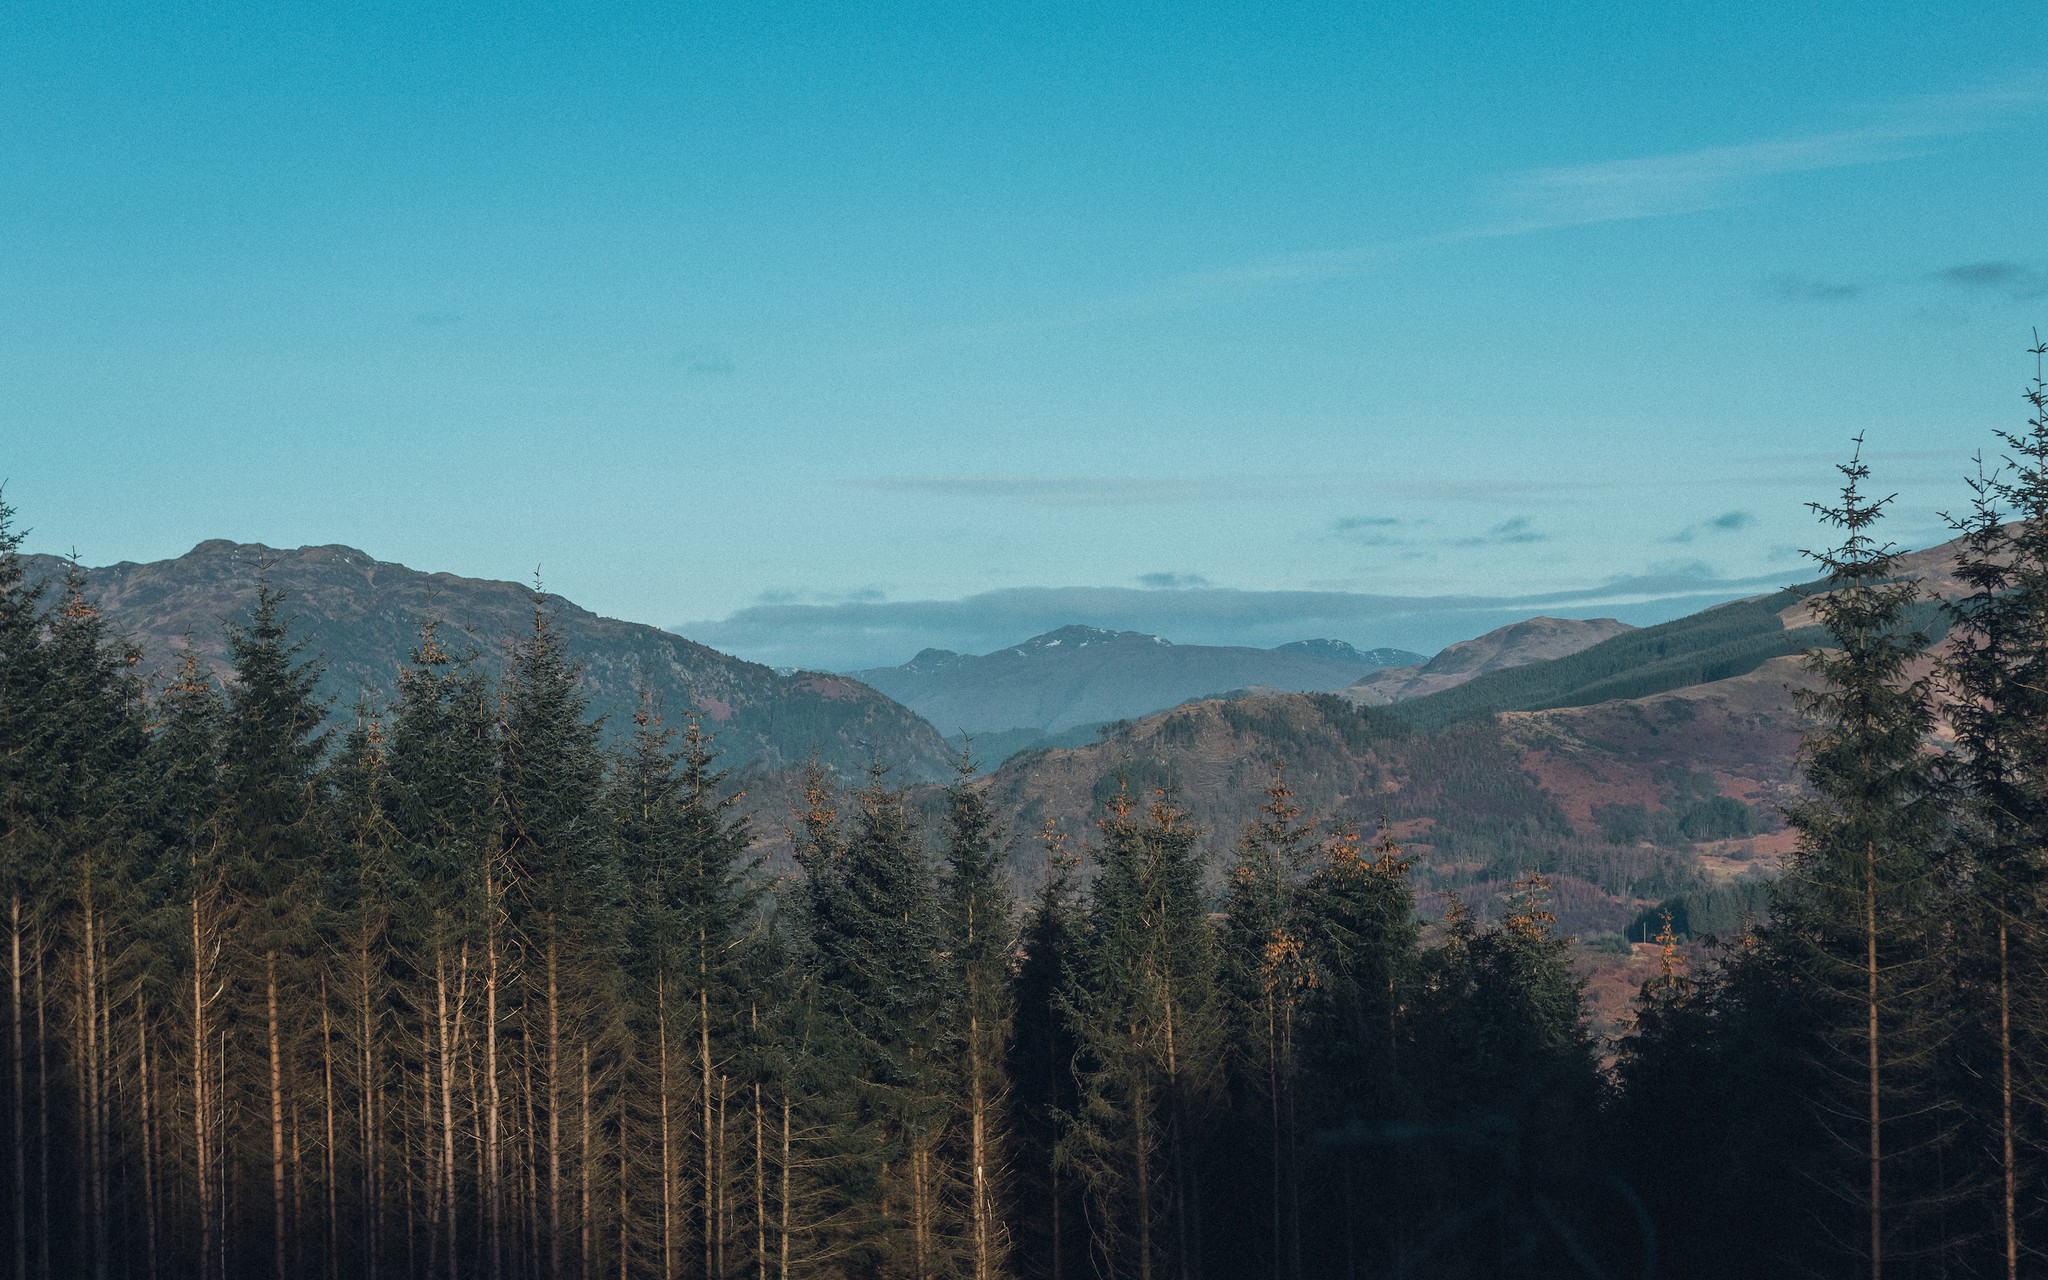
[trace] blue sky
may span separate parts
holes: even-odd
[[[1018,591],[1069,588],[1184,639],[1287,639],[1283,596],[1539,600],[1554,612],[1615,612],[1790,580],[1850,435],[1867,432],[1880,483],[1901,492],[1894,537],[1924,546],[1991,428],[2017,425],[2030,326],[2048,321],[2048,53],[2035,4],[1793,5],[1193,5],[13,6],[0,17],[0,463],[34,548],[102,563],[177,555],[204,538],[354,545],[388,561],[547,585],[600,612],[684,628],[754,657],[831,666],[900,660],[922,645],[1005,644]],[[1300,616],[1355,643],[1427,647],[1471,634],[1464,620],[1409,625],[1357,602]]]

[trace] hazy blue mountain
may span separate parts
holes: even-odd
[[[531,631],[535,595],[524,585],[414,570],[341,545],[280,549],[213,539],[174,559],[141,564],[126,562],[89,571],[88,591],[119,630],[143,645],[146,670],[163,670],[189,644],[216,670],[226,670],[223,622],[245,618],[260,578],[285,592],[294,635],[327,667],[322,687],[339,717],[349,715],[360,697],[376,703],[390,699],[423,615],[443,618],[445,641],[472,649],[487,670],[501,669],[515,639]],[[800,671],[784,675],[650,626],[605,618],[552,596],[548,605],[577,663],[593,710],[605,714],[613,732],[628,730],[644,688],[672,723],[694,710],[716,736],[727,763],[787,767],[816,756],[827,765],[855,774],[877,757],[914,778],[946,777],[953,752],[931,726],[892,700],[846,675]],[[59,576],[63,563],[50,557],[31,557],[31,574]]]
[[[1368,672],[1396,663],[1419,662],[1422,656],[1388,648],[1362,652],[1338,640],[1303,640],[1271,649],[1177,644],[1145,633],[1069,625],[981,656],[928,648],[900,666],[857,671],[850,674],[913,709],[947,734],[1032,729],[1050,735],[1080,726],[1141,716],[1196,698],[1254,686],[1298,692],[1340,689]]]

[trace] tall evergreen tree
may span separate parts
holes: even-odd
[[[228,690],[221,742],[221,806],[214,815],[216,836],[225,851],[224,882],[229,888],[231,1020],[228,1049],[237,1061],[221,1064],[240,1097],[223,1101],[226,1112],[263,1117],[250,1148],[233,1156],[268,1171],[268,1271],[280,1279],[291,1271],[292,1228],[288,1118],[296,1085],[291,1059],[307,1029],[299,1015],[307,1006],[314,878],[327,845],[320,767],[327,742],[324,704],[314,695],[320,669],[289,636],[282,594],[262,584],[248,624],[229,633],[233,678]],[[242,1256],[235,1269],[247,1271],[263,1264]],[[259,1071],[244,1076],[251,1061],[264,1064]]]
[[[948,1211],[950,1173],[939,1158],[949,1117],[941,1056],[944,1007],[940,920],[934,876],[905,797],[876,767],[859,795],[850,828],[835,852],[807,866],[803,912],[804,944],[821,1002],[834,1020],[853,1083],[853,1120],[873,1137],[869,1169],[850,1172],[857,1200],[864,1198],[869,1221],[860,1267],[896,1270],[916,1280],[949,1272],[960,1237]]]
[[[994,1280],[1008,1273],[1008,1244],[1000,1206],[1007,1191],[1006,1079],[1004,1072],[1013,1014],[1010,972],[1015,913],[1002,868],[1004,840],[983,791],[971,784],[975,770],[970,756],[963,752],[955,782],[948,794],[943,899],[944,934],[950,986],[955,1088],[959,1113],[955,1145],[966,1176],[966,1271],[975,1280]]]
[[[1874,534],[1889,499],[1870,500],[1860,451],[1839,469],[1845,478],[1838,503],[1814,508],[1842,537],[1837,547],[1814,555],[1828,576],[1811,608],[1832,642],[1806,659],[1822,686],[1799,699],[1817,726],[1807,740],[1804,772],[1809,795],[1787,814],[1800,842],[1774,897],[1775,920],[1766,945],[1796,977],[1813,1037],[1815,1069],[1807,1085],[1810,1104],[1837,1144],[1836,1157],[1821,1170],[1859,1212],[1861,1224],[1822,1224],[1880,1280],[1888,1262],[1937,1249],[1937,1223],[1914,1209],[1944,1194],[1936,1161],[1953,1122],[1934,1073],[1951,1033],[1946,946],[1940,936],[1945,902],[1939,858],[1940,814],[1930,773],[1928,682],[1908,671],[1926,641],[1906,626],[1918,586],[1892,579],[1897,555]]]
[[[1203,1274],[1198,1138],[1216,1099],[1223,1027],[1197,831],[1166,793],[1158,793],[1141,820],[1126,792],[1119,791],[1098,823],[1097,867],[1071,1005],[1077,1013],[1083,1091],[1071,1148],[1089,1186],[1094,1250],[1100,1271],[1150,1280],[1157,1274],[1184,1280]]]
[[[1255,1149],[1262,1148],[1269,1176],[1263,1220],[1246,1235],[1266,1241],[1257,1269],[1276,1280],[1300,1274],[1299,1019],[1314,982],[1301,889],[1314,851],[1315,823],[1305,820],[1283,773],[1277,766],[1256,819],[1241,833],[1230,872],[1221,944],[1221,971],[1228,1002],[1231,1079],[1237,1134]]]
[[[1082,1274],[1087,1258],[1079,1180],[1070,1174],[1063,1149],[1079,1102],[1074,1060],[1078,1048],[1069,1001],[1079,988],[1077,960],[1082,917],[1075,877],[1081,861],[1056,823],[1047,818],[1039,840],[1046,867],[1042,887],[1021,925],[1012,996],[1013,1020],[1008,1059],[1012,1145],[1010,1234],[1020,1269],[1031,1276],[1059,1280]]]
[[[1974,477],[1972,509],[1953,524],[1961,536],[1955,571],[1967,593],[1945,605],[1951,629],[1939,671],[1956,747],[1944,760],[1962,813],[1958,849],[1964,863],[1958,919],[1972,960],[1966,981],[1989,998],[1972,1002],[1970,1037],[1985,1048],[1982,1072],[1993,1088],[1980,1105],[1994,1154],[1996,1195],[1991,1218],[2002,1272],[2014,1280],[2029,1249],[2026,1229],[2041,1211],[2020,1190],[2034,1178],[2048,1090],[2048,1007],[2037,994],[2048,976],[2048,942],[2040,919],[2048,883],[2048,386],[2040,366],[2048,345],[2035,345],[2036,375],[2025,396],[2032,411],[2024,431],[1997,433],[2007,453],[2007,467]]]
[[[616,922],[617,878],[602,833],[599,806],[603,773],[598,724],[588,719],[578,673],[542,599],[536,598],[532,631],[515,650],[500,733],[506,903],[513,929],[526,954],[520,1015],[526,1089],[524,1099],[534,1118],[528,1129],[530,1175],[537,1186],[529,1229],[547,1276],[562,1276],[571,1236],[568,1199],[576,1176],[570,1052],[603,1025],[612,978],[603,925]]]

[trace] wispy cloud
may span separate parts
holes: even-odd
[[[1689,544],[1704,535],[1737,532],[1754,526],[1757,522],[1756,517],[1749,512],[1736,510],[1702,521],[1688,525],[1663,539],[1667,543]]]
[[[1771,293],[1780,298],[1793,301],[1841,302],[1855,298],[1864,292],[1865,286],[1860,283],[1837,281],[1800,273],[1782,273],[1772,277],[1768,283]]]
[[[1136,579],[1142,587],[1155,590],[1207,588],[1213,584],[1201,574],[1164,572],[1151,572],[1138,575]]]
[[[983,475],[876,476],[848,478],[840,482],[846,487],[860,490],[973,500],[1001,500],[1039,506],[1132,506],[1262,500],[1283,480],[1265,484],[1256,479],[1216,477]]]
[[[2016,300],[2031,300],[2048,295],[2048,272],[2010,261],[1984,261],[1949,267],[1933,274],[1936,280],[1955,287],[1982,292],[1995,292]]]
[[[1491,527],[1483,534],[1455,539],[1451,545],[1462,547],[1526,544],[1547,541],[1551,535],[1533,530],[1530,518],[1517,516],[1501,522]]]
[[[1991,131],[2037,113],[2048,103],[2048,73],[2036,72],[1985,88],[1869,103],[1848,113],[1861,121],[1848,127],[1767,137],[1660,154],[1536,168],[1499,176],[1476,193],[1476,214],[1461,224],[1414,237],[1278,254],[1172,276],[1147,287],[1086,303],[1061,314],[955,331],[951,338],[992,338],[1035,329],[1081,325],[1196,305],[1248,291],[1356,276],[1390,260],[1445,246],[1615,222],[1679,216],[1756,200],[1773,181],[1801,174],[1899,162],[1933,153],[1948,139]],[[1853,296],[1859,285],[1806,279],[1787,296],[1838,301]]]
[[[1729,578],[1700,561],[1676,561],[1575,589],[1517,596],[1399,596],[1342,591],[1252,591],[1212,586],[1199,590],[1164,590],[1146,587],[1012,588],[959,599],[756,605],[721,619],[680,624],[676,632],[755,661],[838,670],[893,665],[928,646],[978,653],[998,650],[1024,638],[1075,623],[1163,635],[1178,642],[1271,646],[1305,638],[1331,637],[1367,646],[1393,645],[1427,652],[1536,613],[1576,616],[1612,615],[1636,622],[1658,621],[1722,600],[1784,585],[1785,575]]]

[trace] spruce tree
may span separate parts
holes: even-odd
[[[268,1270],[280,1279],[291,1270],[292,1222],[289,1199],[288,1114],[297,1082],[291,1059],[308,1029],[300,1015],[307,1005],[314,879],[328,840],[320,767],[327,742],[324,703],[314,695],[320,668],[300,658],[302,646],[291,639],[279,592],[262,583],[248,624],[229,631],[232,668],[221,741],[221,806],[214,815],[215,832],[225,851],[224,881],[230,890],[228,936],[232,992],[229,1085],[241,1093],[226,1109],[263,1118],[245,1159],[267,1172]]]
[[[1201,1194],[1198,1180],[1198,1140],[1216,1102],[1223,1026],[1216,984],[1216,957],[1203,888],[1198,832],[1166,793],[1158,793],[1140,820],[1126,791],[1119,791],[1098,823],[1097,867],[1071,1004],[1079,1031],[1082,1095],[1070,1149],[1089,1186],[1098,1267],[1151,1280],[1156,1274],[1183,1280],[1202,1275]]]
[[[1249,1236],[1266,1241],[1258,1269],[1277,1280],[1300,1273],[1299,1019],[1314,982],[1301,889],[1314,848],[1315,823],[1305,820],[1282,771],[1276,767],[1257,818],[1241,833],[1230,872],[1221,943],[1221,973],[1228,1004],[1232,1091],[1237,1133],[1244,1142],[1263,1151],[1268,1177],[1266,1210]]]
[[[972,784],[975,767],[964,751],[947,799],[943,911],[955,1089],[959,1123],[955,1127],[957,1161],[964,1166],[967,1198],[967,1273],[975,1280],[993,1280],[1008,1273],[1008,1245],[1000,1208],[1008,1187],[1005,1066],[1012,1020],[1010,966],[1015,914],[1002,867],[1004,839],[984,794]]]
[[[1047,818],[1039,839],[1046,866],[1042,886],[1021,924],[1011,1003],[1013,1014],[1008,1060],[1012,1145],[1010,1233],[1020,1270],[1045,1280],[1079,1276],[1087,1264],[1080,1186],[1062,1150],[1079,1103],[1074,1066],[1077,1046],[1069,1000],[1077,991],[1081,914],[1075,878],[1081,861],[1053,820]]]
[[[2048,345],[2035,346],[2036,374],[2025,395],[2032,412],[2023,431],[1997,433],[2007,453],[2006,467],[1974,477],[1972,509],[1953,525],[1961,536],[1955,571],[1967,594],[1944,604],[1951,629],[1939,663],[1946,718],[1955,736],[1955,749],[1944,758],[1959,813],[1962,895],[1956,914],[1970,959],[1965,982],[1987,998],[1971,1001],[1970,1037],[1981,1046],[1990,1093],[1979,1105],[1994,1154],[1995,1207],[1991,1216],[2003,1273],[2012,1280],[2029,1250],[2024,1229],[2037,1214],[2021,1187],[2036,1177],[2035,1155],[2048,1096],[2048,1008],[2037,994],[2048,974],[2048,947],[2040,917],[2048,884],[2048,388],[2040,365]]]
[[[1814,555],[1828,576],[1810,607],[1832,642],[1805,659],[1821,686],[1799,696],[1815,725],[1805,747],[1804,778],[1809,795],[1787,813],[1800,841],[1774,896],[1775,920],[1765,939],[1777,961],[1795,974],[1811,1033],[1815,1069],[1806,1085],[1809,1106],[1838,1147],[1819,1170],[1857,1210],[1861,1222],[1822,1224],[1878,1280],[1889,1258],[1935,1249],[1938,1223],[1914,1210],[1942,1193],[1936,1162],[1953,1122],[1934,1073],[1952,1031],[1941,915],[1946,906],[1939,858],[1940,819],[1927,746],[1931,725],[1928,682],[1909,671],[1926,640],[1906,627],[1917,584],[1892,580],[1897,554],[1874,535],[1889,499],[1870,500],[1859,452],[1839,468],[1845,480],[1837,503],[1813,507],[1842,537],[1837,547]]]
[[[542,599],[536,598],[532,631],[515,649],[500,732],[500,787],[507,916],[527,955],[522,972],[522,1105],[532,1117],[527,1134],[532,1196],[528,1229],[546,1274],[561,1275],[571,1240],[569,1198],[578,1173],[570,1142],[576,1138],[571,1102],[576,1086],[570,1055],[607,1020],[606,996],[613,985],[605,929],[616,922],[617,876],[602,832],[600,806],[603,769],[596,722],[588,720],[578,673]]]
[[[837,855],[812,863],[805,881],[804,940],[821,1003],[835,1019],[854,1084],[854,1118],[874,1135],[871,1169],[857,1176],[863,1185],[872,1177],[867,1265],[892,1257],[901,1260],[904,1272],[921,1279],[947,1270],[960,1238],[948,1207],[951,1173],[940,1158],[950,1117],[942,1051],[945,1014],[939,907],[933,873],[903,792],[890,787],[878,766],[856,799],[857,809]]]
[[[1367,850],[1354,830],[1335,832],[1312,873],[1302,903],[1313,986],[1305,994],[1303,1017],[1304,1127],[1321,1137],[1313,1146],[1308,1202],[1317,1222],[1335,1222],[1339,1229],[1318,1234],[1323,1264],[1357,1274],[1363,1262],[1398,1245],[1409,1225],[1402,1174],[1410,1156],[1404,1144],[1388,1142],[1385,1136],[1416,1120],[1410,1076],[1416,1067],[1402,1051],[1413,1035],[1405,1014],[1420,935],[1408,855],[1387,831]]]

